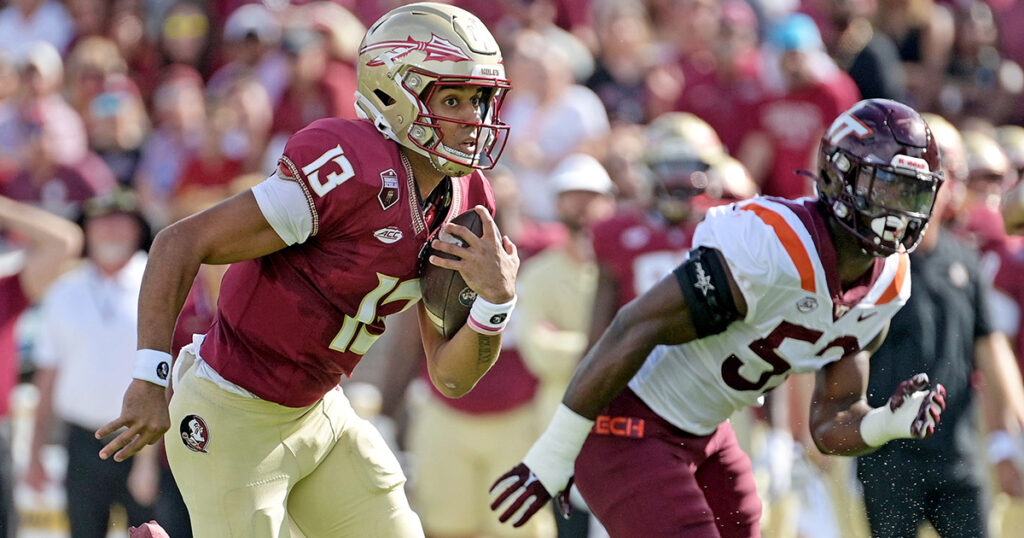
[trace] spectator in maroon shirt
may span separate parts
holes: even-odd
[[[292,134],[316,119],[327,117],[355,118],[354,100],[355,84],[355,71],[349,66],[330,60],[324,35],[310,28],[291,28],[286,31],[281,46],[290,59],[292,80],[275,112],[273,130],[275,134]]]
[[[232,128],[235,121],[234,111],[221,103],[210,111],[204,135],[204,141],[199,147],[197,152],[186,163],[174,194],[180,195],[192,189],[202,189],[214,187],[226,187],[227,183],[240,174],[242,169],[242,162],[228,151],[230,147],[225,144],[227,134]]]
[[[64,125],[53,119],[47,119],[44,113],[32,109],[24,119],[25,149],[20,170],[0,186],[0,194],[24,202],[32,203],[58,215],[73,219],[78,217],[82,202],[96,195],[111,190],[115,185],[114,178],[103,162],[90,153],[90,160],[79,160],[78,166],[70,166],[61,162],[64,155],[62,140]]]
[[[766,77],[774,75],[779,93],[763,100],[756,108],[751,118],[751,130],[743,140],[738,156],[758,183],[762,194],[792,198],[811,194],[811,180],[795,171],[813,169],[812,163],[822,134],[836,117],[859,100],[859,92],[853,80],[838,68],[825,52],[818,28],[809,16],[802,14],[792,14],[777,23],[769,32],[770,53],[777,59],[777,68],[765,73]]]
[[[8,401],[15,383],[18,366],[15,325],[20,316],[62,272],[69,261],[78,254],[82,246],[82,232],[75,224],[39,209],[0,196],[0,232],[8,239],[24,245],[24,263],[17,272],[0,277],[0,538],[14,538],[17,525],[12,493],[15,480],[11,460],[10,430]]]
[[[697,20],[711,26],[688,38],[678,37],[671,41],[674,47],[672,59],[658,67],[650,79],[648,120],[669,111],[691,112],[707,122],[715,129],[731,153],[735,153],[749,127],[747,119],[753,107],[766,95],[761,70],[762,59],[758,46],[758,21],[753,9],[743,0],[728,0],[718,5],[710,5],[697,1],[679,2],[670,9],[668,20],[677,21]],[[672,23],[662,22],[662,27],[673,28]]]

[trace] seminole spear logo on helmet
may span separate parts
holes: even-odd
[[[366,46],[360,50],[360,54],[373,50],[384,49],[391,49],[366,64],[370,66],[384,65],[383,55],[387,55],[392,62],[414,51],[424,51],[426,55],[424,61],[443,61],[459,62],[472,60],[461,49],[450,41],[432,34],[429,42],[417,41],[411,35],[404,41],[386,41]]]

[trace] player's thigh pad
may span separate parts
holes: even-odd
[[[324,397],[325,407],[328,414],[343,420],[337,443],[316,468],[294,486],[288,501],[288,510],[294,522],[307,538],[364,537],[396,538],[421,537],[423,533],[419,519],[410,507],[404,492],[405,477],[398,461],[374,426],[355,415],[344,396],[337,390]]]
[[[168,459],[189,511],[195,537],[279,538],[289,536],[287,520],[286,502],[292,485],[315,468],[333,448],[340,420],[327,416],[323,400],[305,408],[289,408],[258,399],[245,397],[226,391],[210,381],[196,376],[194,367],[179,373],[170,407],[171,428],[165,435]]]

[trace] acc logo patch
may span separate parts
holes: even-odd
[[[386,210],[393,206],[399,201],[400,195],[398,179],[397,173],[391,168],[380,173],[381,183],[381,189],[378,195],[379,201],[383,210]]]
[[[388,227],[379,229],[375,231],[373,235],[380,241],[386,244],[392,244],[402,239],[403,235],[402,231],[395,226],[390,226]]]
[[[179,431],[184,444],[189,450],[201,453],[208,453],[206,448],[209,444],[210,436],[209,429],[203,418],[197,415],[186,415],[180,423]]]

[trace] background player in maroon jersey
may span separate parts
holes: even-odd
[[[465,327],[445,341],[419,307],[421,333],[432,383],[449,398],[465,395],[492,364],[499,351],[504,323],[514,304],[514,277],[519,264],[515,246],[496,230],[490,186],[477,170],[492,167],[502,148],[507,128],[496,117],[508,86],[497,43],[475,15],[446,5],[419,3],[392,10],[371,27],[359,48],[357,110],[366,121],[320,119],[289,138],[275,175],[246,192],[166,228],[154,242],[140,297],[139,350],[135,379],[126,393],[121,416],[96,432],[102,438],[123,428],[99,453],[123,461],[166,433],[168,460],[184,495],[196,536],[287,537],[293,525],[306,536],[422,536],[422,531],[403,494],[404,474],[377,431],[356,416],[337,385],[384,330],[384,317],[413,306],[419,298],[419,252],[435,231],[463,236],[465,248],[433,240],[433,248],[458,256],[457,260],[424,260],[459,272],[478,295],[471,314],[483,329]],[[200,264],[233,264],[224,277],[216,316],[206,335],[196,335],[169,372],[173,324]],[[482,216],[484,232],[480,238],[446,221],[472,207]],[[173,391],[168,410],[163,386],[173,377]]]
[[[590,342],[594,343],[610,323],[617,310],[652,287],[663,277],[671,272],[685,257],[694,228],[710,205],[724,203],[722,199],[743,199],[756,195],[756,187],[742,166],[728,156],[725,148],[713,128],[703,120],[690,113],[670,112],[661,115],[647,126],[646,133],[648,148],[641,160],[650,177],[653,199],[648,210],[626,208],[609,219],[595,225],[592,232],[596,258],[599,269],[599,281],[590,330]],[[733,167],[740,168],[741,174],[730,173],[727,169]]]

